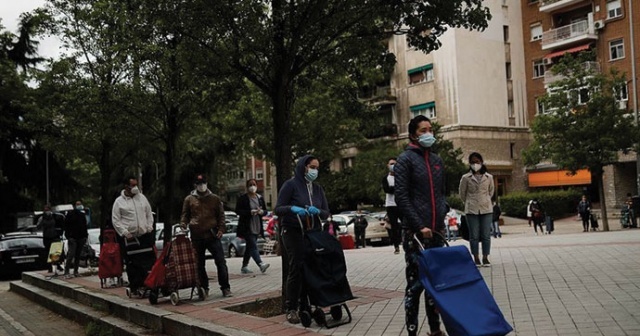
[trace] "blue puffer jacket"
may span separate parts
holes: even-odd
[[[298,160],[295,170],[294,177],[284,183],[279,192],[278,198],[275,210],[276,215],[278,216],[282,227],[291,227],[300,228],[300,222],[297,216],[291,212],[291,207],[296,206],[304,208],[308,206],[314,206],[320,210],[320,219],[326,219],[330,214],[327,201],[322,187],[315,183],[308,183],[305,178],[305,162],[310,155],[306,155]],[[321,223],[318,216],[312,216],[313,222],[312,224],[314,228],[321,228]],[[304,225],[306,226],[306,218],[301,218]]]
[[[444,218],[446,214],[445,183],[445,168],[442,159],[436,154],[410,143],[398,158],[394,167],[395,183],[395,200],[402,215],[402,222],[403,228],[415,233],[426,227],[436,231],[444,231]]]

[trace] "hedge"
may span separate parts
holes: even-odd
[[[577,213],[576,207],[582,195],[581,190],[571,189],[569,190],[539,191],[540,192],[514,192],[504,196],[500,197],[500,206],[504,215],[512,217],[522,218],[526,218],[529,201],[535,198],[541,203],[546,214],[556,218],[561,218]]]

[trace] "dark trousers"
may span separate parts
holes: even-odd
[[[257,245],[257,241],[258,235],[254,234],[249,234],[244,237],[246,244],[244,253],[243,258],[242,267],[248,266],[250,259],[253,259],[259,267],[262,262],[259,251]]]
[[[365,234],[366,228],[362,228],[356,227],[354,228],[355,238],[356,247],[360,246],[365,247],[366,245],[366,239]]]
[[[205,253],[207,249],[213,256],[217,270],[217,276],[219,285],[221,290],[230,289],[228,270],[220,239],[215,237],[207,239],[192,240],[192,243],[196,251],[197,261],[197,268],[201,286],[208,291],[209,287],[209,281],[205,266],[206,259],[205,258]]]
[[[86,242],[87,238],[83,238],[79,239],[69,238],[68,243],[67,259],[66,261],[64,274],[68,274],[71,267],[74,269],[74,274],[78,273],[80,254],[81,256],[82,249]]]
[[[302,309],[307,309],[308,302],[304,284],[305,283],[302,272],[304,253],[304,237],[300,228],[284,227],[282,230],[282,240],[288,259],[288,272],[286,280],[285,297],[286,311]]]
[[[433,299],[425,290],[419,279],[420,275],[419,276],[418,260],[420,252],[415,245],[408,237],[403,241],[403,247],[405,251],[405,261],[407,266],[405,272],[407,285],[406,285],[404,305],[405,305],[405,318],[406,328],[409,335],[417,335],[419,324],[418,314],[420,309],[420,299],[423,293],[426,305],[427,319],[431,333],[440,330],[440,317],[436,309],[435,303]],[[430,248],[426,244],[425,248]]]
[[[387,212],[387,216],[389,220],[390,226],[391,224],[390,237],[391,241],[395,248],[398,248],[402,242],[401,227],[398,221],[399,215],[399,211],[397,207],[393,206],[386,207]]]
[[[135,291],[139,288],[144,286],[144,281],[151,270],[156,258],[154,247],[155,237],[153,233],[151,232],[139,236],[134,239],[127,240],[126,238],[123,238],[124,246],[124,257],[126,266],[127,276],[129,284],[129,288],[133,291]]]
[[[582,221],[583,229],[588,231],[590,222],[590,217],[588,212],[581,212],[580,215]]]

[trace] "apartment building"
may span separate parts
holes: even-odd
[[[405,36],[397,35],[389,38],[389,50],[395,54],[397,63],[388,83],[383,83],[366,97],[379,108],[381,135],[401,148],[408,143],[407,125],[410,119],[421,113],[442,125],[441,134],[463,150],[465,159],[472,152],[476,151],[482,154],[489,169],[495,177],[499,195],[526,188],[526,176],[520,153],[530,142],[529,121],[532,115],[527,106],[526,76],[521,5],[519,1],[490,0],[483,3],[490,9],[493,17],[485,31],[481,32],[458,29],[450,29],[441,37],[442,47],[428,54],[408,46]],[[348,166],[357,153],[357,148],[345,148],[340,153],[340,158],[335,159],[332,167],[337,170]]]
[[[575,53],[585,50],[595,51],[596,59],[592,62],[584,63],[585,67],[608,73],[612,67],[626,74],[628,82],[621,95],[619,102],[621,108],[627,109],[631,113],[637,113],[637,97],[639,93],[637,83],[637,68],[640,63],[640,14],[640,1],[634,0],[522,0],[522,19],[526,75],[526,90],[528,119],[534,119],[535,115],[545,112],[538,100],[558,77],[554,76],[549,70],[558,59],[566,53]],[[636,186],[636,154],[621,155],[617,164],[605,168],[605,197],[608,202],[607,206],[613,207],[623,202],[627,193],[638,194]],[[569,177],[552,165],[528,172],[528,187],[583,186],[590,191],[591,176],[586,170],[573,177]],[[591,197],[596,198],[597,194],[592,192]]]

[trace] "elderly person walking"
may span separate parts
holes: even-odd
[[[493,209],[492,200],[495,190],[493,176],[488,173],[482,157],[479,153],[474,152],[469,155],[469,163],[470,167],[469,172],[462,176],[459,187],[459,194],[465,205],[465,211],[467,222],[469,227],[470,245],[476,266],[490,267],[490,263],[489,259],[491,244],[491,232],[493,216]],[[479,242],[482,242],[482,264],[479,257]]]

